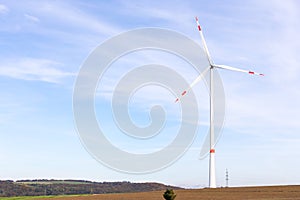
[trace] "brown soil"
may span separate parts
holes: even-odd
[[[273,186],[269,187],[251,187],[229,188],[205,189],[174,190],[177,195],[176,200],[195,200],[193,199],[202,200],[300,200],[300,186]],[[165,191],[158,191],[154,192],[129,193],[111,194],[101,194],[84,196],[70,197],[63,197],[51,198],[56,200],[145,200],[161,200],[165,199],[162,196]],[[50,200],[50,198],[42,198],[43,200],[48,199]]]

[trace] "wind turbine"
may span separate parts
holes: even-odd
[[[209,187],[212,188],[216,188],[216,184],[215,163],[215,144],[214,123],[214,70],[219,68],[220,69],[224,69],[228,70],[241,72],[246,73],[253,75],[265,76],[264,75],[264,74],[254,72],[254,71],[245,70],[232,67],[224,65],[217,65],[213,63],[206,44],[202,31],[201,27],[198,21],[198,19],[196,16],[196,20],[198,31],[199,31],[202,42],[206,56],[208,60],[210,66],[206,69],[190,84],[188,88],[181,93],[181,97],[185,95],[191,88],[201,80],[208,71],[210,68],[210,137],[209,168]],[[175,101],[175,102],[179,102],[180,97],[178,97]]]

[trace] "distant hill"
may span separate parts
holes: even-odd
[[[53,180],[39,179],[37,180],[24,180],[12,181],[10,180],[0,181],[0,196],[6,196],[4,197],[15,196],[29,196],[52,195],[91,194],[119,193],[139,192],[143,192],[163,190],[167,188],[174,189],[181,189],[173,186],[168,186],[163,184],[157,183],[142,183],[120,182],[94,182],[82,180]]]

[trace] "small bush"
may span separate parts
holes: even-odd
[[[167,200],[174,200],[176,196],[176,195],[172,189],[167,189],[163,195],[164,199]]]

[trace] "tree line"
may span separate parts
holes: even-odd
[[[54,195],[61,195],[84,194],[92,194],[115,193],[140,192],[154,191],[165,190],[168,188],[175,189],[179,189],[178,187],[168,186],[162,184],[156,183],[142,183],[120,182],[95,182],[80,180],[51,180],[42,179],[38,180],[26,180],[14,181],[8,180],[4,181],[0,181],[0,196],[6,197],[15,196],[31,196]]]

